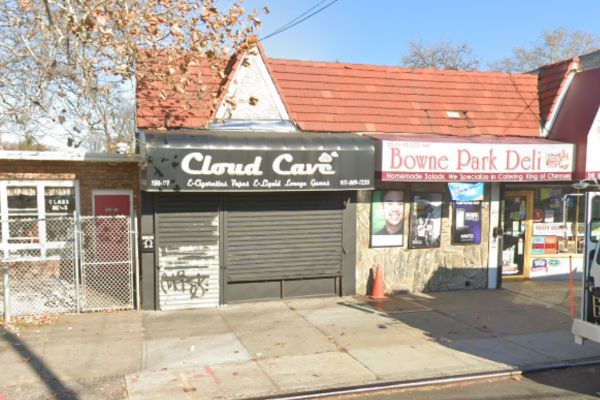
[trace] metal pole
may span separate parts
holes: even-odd
[[[135,264],[135,279],[136,301],[136,309],[140,310],[140,269],[139,254],[138,243],[139,243],[137,226],[138,228],[138,219],[136,213],[134,209],[133,216],[133,223],[134,221],[133,230],[133,248]]]
[[[576,318],[575,317],[574,295],[573,290],[573,276],[572,261],[572,257],[573,256],[569,255],[569,298],[570,314],[572,319]]]
[[[73,213],[74,243],[74,258],[75,280],[76,309],[77,313],[81,313],[81,307],[80,284],[80,258],[79,223],[77,213],[75,210]]]
[[[11,320],[10,305],[10,299],[9,276],[9,270],[7,264],[3,268],[3,282],[4,304],[4,320],[6,324],[9,324]]]

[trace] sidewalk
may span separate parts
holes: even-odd
[[[541,367],[554,364],[600,358],[600,345],[588,342],[582,347],[575,345],[570,330],[571,323],[564,296],[551,288],[542,300],[531,295],[544,292],[520,284],[501,290],[478,290],[437,293],[419,296],[402,294],[380,304],[360,297],[293,300],[228,306],[216,309],[169,312],[127,312],[62,316],[52,325],[20,329],[19,336],[4,331],[0,338],[0,399],[46,398],[52,393],[59,393],[62,398],[195,399],[248,398],[337,387]]]

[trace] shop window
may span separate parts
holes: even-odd
[[[68,240],[73,236],[72,223],[73,212],[75,211],[75,195],[74,188],[70,187],[45,187],[44,194],[46,233],[46,241],[51,242],[63,242]]]
[[[37,189],[34,187],[8,187],[7,192],[8,220],[9,228],[8,243],[39,243],[39,228],[37,200]]]
[[[583,201],[581,196],[568,196],[571,192],[570,188],[542,188],[535,191],[535,197],[533,217],[532,255],[575,254],[582,253],[583,249],[585,230]]]

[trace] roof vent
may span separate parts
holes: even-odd
[[[460,111],[447,111],[446,113],[448,118],[453,119],[461,119],[465,113]]]

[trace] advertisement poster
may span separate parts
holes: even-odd
[[[481,240],[481,202],[454,202],[454,220],[452,236],[454,244],[480,244]]]
[[[415,193],[412,197],[409,239],[409,247],[415,249],[436,247],[440,247],[442,206],[442,193]]]
[[[373,193],[371,212],[371,247],[383,247],[402,246],[404,242],[404,195],[403,191],[389,190],[384,191],[376,189]]]
[[[454,201],[466,202],[471,201],[480,201],[484,200],[484,183],[448,183],[448,187],[451,195],[451,199]]]

